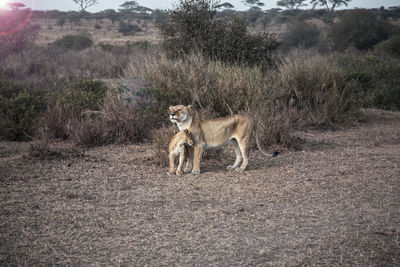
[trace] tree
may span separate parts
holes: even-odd
[[[119,11],[127,13],[147,13],[152,11],[152,9],[140,5],[135,1],[127,1],[120,5],[121,9],[119,9]]]
[[[138,4],[136,1],[127,1],[125,2],[119,6],[122,8],[118,10],[120,11],[123,12],[129,11],[127,12],[135,12],[137,9],[139,5]]]
[[[159,26],[163,46],[171,56],[178,57],[190,53],[194,51],[199,52],[205,57],[214,60],[218,60],[230,63],[243,63],[249,65],[258,65],[266,68],[276,63],[276,51],[279,44],[276,40],[266,33],[262,34],[249,34],[246,29],[246,22],[238,17],[234,17],[230,20],[224,20],[218,19],[217,13],[215,8],[212,4],[212,0],[180,0],[178,8],[172,11],[168,11],[169,15],[166,22]]]
[[[134,15],[141,14],[143,18],[144,16],[142,15],[146,15],[149,14],[147,13],[152,11],[152,9],[140,5],[135,1],[127,1],[120,5],[121,8],[118,10],[121,12],[124,14],[125,14],[125,19],[127,16],[128,20],[131,20],[136,16]]]
[[[10,2],[12,3],[8,3],[8,6],[13,10],[18,10],[18,9],[26,7],[25,4],[17,2]]]
[[[263,14],[262,10],[258,7],[251,7],[246,13],[246,15],[247,19],[251,26],[255,27],[255,24],[258,18],[262,16]]]
[[[333,43],[334,48],[338,50],[342,50],[350,46],[355,47],[360,50],[367,50],[373,48],[374,45],[386,39],[390,36],[391,26],[387,21],[377,19],[371,11],[364,9],[355,9],[346,12],[341,18],[339,22],[332,25],[329,31],[329,36]]]
[[[67,20],[66,16],[61,16],[57,19],[56,24],[56,25],[61,27],[62,30],[63,28],[63,27],[65,24]]]
[[[277,1],[277,6],[285,7],[291,10],[297,9],[301,7],[307,6],[307,4],[303,3],[306,1],[304,0],[281,0]]]
[[[320,6],[324,6],[329,12],[333,13],[335,9],[335,8],[339,7],[343,5],[347,6],[350,1],[351,3],[351,0],[311,0],[311,2],[309,3],[313,4],[313,8],[314,8],[318,5]]]
[[[264,3],[258,0],[246,0],[242,1],[245,5],[251,8],[254,7],[252,8],[256,7],[260,8],[260,7],[264,6]]]
[[[128,23],[123,22],[125,21],[120,21],[119,26],[119,32],[126,36],[129,35],[135,35],[137,33],[142,31],[142,29],[137,25],[132,24]]]
[[[218,3],[214,5],[214,8],[217,9],[222,9],[220,8],[229,9],[233,9],[234,7],[231,3],[227,2],[225,2],[221,4]]]
[[[80,6],[80,11],[86,11],[86,9],[94,5],[98,4],[98,1],[96,0],[73,0],[74,2]]]
[[[107,9],[103,11],[102,12],[106,18],[110,19],[112,23],[113,24],[114,24],[116,20],[117,20],[119,16],[117,12],[113,9]]]

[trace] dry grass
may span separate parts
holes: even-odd
[[[103,19],[100,24],[101,28],[96,30],[95,25],[95,20],[88,21],[82,19],[80,25],[73,25],[71,29],[70,23],[66,23],[64,27],[56,26],[56,19],[37,19],[32,22],[41,25],[41,29],[38,37],[36,43],[40,45],[45,45],[51,43],[65,35],[74,34],[89,33],[92,37],[95,44],[105,43],[115,45],[124,45],[129,42],[144,41],[148,41],[152,43],[158,43],[158,28],[153,23],[149,23],[147,28],[140,24],[139,25],[144,31],[132,36],[125,36],[118,31],[119,24],[116,21],[113,25],[109,19]]]
[[[285,153],[272,160],[263,158],[259,152],[252,152],[248,171],[241,174],[225,170],[225,166],[233,160],[233,153],[224,154],[217,160],[204,160],[202,175],[167,176],[167,168],[153,165],[147,161],[152,154],[150,145],[109,146],[89,149],[80,157],[70,154],[64,157],[41,160],[27,157],[28,143],[0,143],[0,208],[1,212],[0,233],[0,261],[1,265],[177,265],[321,265],[396,266],[400,264],[400,182],[399,178],[400,154],[400,112],[366,111],[368,123],[344,130],[328,131],[312,130],[296,134],[305,140],[303,151]],[[62,143],[50,146],[66,146]]]

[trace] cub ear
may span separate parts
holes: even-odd
[[[169,106],[169,107],[170,112],[173,108],[173,106]]]
[[[187,129],[185,129],[184,132],[186,134],[190,134],[189,130]]]
[[[191,105],[187,105],[189,106],[185,106],[185,109],[189,111],[191,109]]]

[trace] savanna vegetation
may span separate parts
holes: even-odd
[[[248,10],[238,12],[230,3],[205,0],[179,0],[175,8],[169,11],[151,10],[133,1],[126,1],[116,10],[110,9],[95,13],[87,12],[101,0],[74,0],[80,12],[42,11],[30,10],[17,2],[0,11],[0,266],[41,265],[214,266],[400,266],[400,179],[400,86],[399,29],[400,7],[342,10],[351,0],[277,0],[280,9],[265,9],[261,0],[244,0]],[[168,141],[177,131],[168,119],[168,106],[176,104],[191,104],[199,118],[212,118],[243,112],[249,112],[257,121],[261,143],[268,150],[280,150],[280,156],[270,159],[252,150],[248,169],[242,173],[225,170],[234,160],[234,153],[228,148],[205,152],[200,175],[167,176],[167,153]]]
[[[37,138],[69,138],[81,145],[90,145],[151,140],[151,133],[168,125],[165,113],[168,106],[179,103],[192,104],[201,117],[218,117],[240,112],[251,112],[260,124],[261,136],[265,145],[298,148],[298,140],[290,135],[292,130],[304,127],[332,126],[359,120],[359,107],[373,107],[387,109],[400,109],[400,101],[398,44],[399,28],[397,24],[400,8],[386,9],[335,11],[333,7],[325,9],[299,10],[305,3],[279,2],[286,10],[261,10],[262,2],[248,1],[249,11],[234,11],[229,4],[215,5],[206,0],[181,0],[176,8],[167,12],[145,8],[133,1],[121,5],[120,11],[108,10],[97,13],[79,12],[33,11],[20,6],[0,12],[1,19],[0,54],[0,88],[1,138],[8,140],[31,140]],[[102,30],[105,21],[115,26],[114,30],[124,36],[134,36],[155,25],[158,29],[158,42],[127,40],[124,45],[95,40],[93,32]],[[80,27],[85,20],[95,26],[89,31],[76,30],[47,43],[37,42],[46,20],[48,24],[47,30],[53,27],[66,28]]]

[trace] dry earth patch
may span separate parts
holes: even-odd
[[[222,160],[204,159],[201,175],[167,176],[167,169],[150,164],[151,146],[146,144],[97,147],[78,152],[64,143],[53,144],[60,156],[40,158],[27,156],[30,143],[0,142],[0,214],[0,265],[76,264],[135,265],[309,265],[400,265],[400,113],[368,110],[366,122],[354,127],[336,130],[312,130],[297,133],[304,140],[303,151],[284,153],[273,159],[266,159],[257,151],[252,153],[247,171],[241,174],[225,170],[226,165],[234,160],[233,153],[223,154]]]

